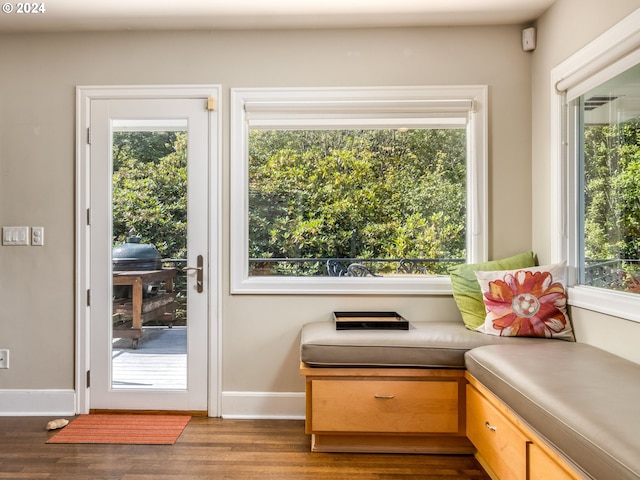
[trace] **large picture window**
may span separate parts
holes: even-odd
[[[484,112],[486,91],[482,86],[463,89],[331,89],[327,90],[239,89],[233,91],[232,151],[232,283],[234,292],[351,293],[447,291],[447,269],[454,264],[484,257],[485,165],[484,121],[477,119]]]
[[[571,305],[640,322],[638,303],[640,299],[640,113],[640,10],[637,10],[551,71],[552,87],[554,91],[552,106],[552,160],[553,176],[551,213],[553,239],[552,261],[566,260],[569,267],[570,285],[568,300]]]

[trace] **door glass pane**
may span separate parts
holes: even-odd
[[[126,121],[113,121],[112,240],[112,261],[113,287],[111,388],[116,389],[160,389],[183,390],[187,389],[187,292],[185,271],[187,252],[187,144],[186,121]]]

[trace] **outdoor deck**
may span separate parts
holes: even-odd
[[[173,328],[161,327],[144,327],[144,335],[139,341],[138,348],[133,348],[132,339],[114,339],[112,352],[113,370],[113,387],[127,389],[186,389],[187,381],[187,327],[175,326]]]

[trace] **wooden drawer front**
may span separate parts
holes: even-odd
[[[550,479],[557,480],[576,480],[580,477],[570,472],[566,467],[562,466],[553,459],[538,446],[533,443],[529,445],[528,480],[546,480]]]
[[[312,431],[317,432],[436,433],[458,433],[459,418],[458,411],[458,381],[340,380],[313,380],[311,389],[312,403]]]
[[[525,480],[526,473],[527,438],[486,400],[475,388],[467,385],[467,436],[476,447],[481,457],[500,480]]]

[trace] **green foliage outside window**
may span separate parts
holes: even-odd
[[[617,276],[608,278],[605,283],[595,285],[640,293],[640,121],[635,119],[619,124],[585,126],[584,139],[584,252],[588,271],[589,265],[604,264],[614,265],[618,271]]]
[[[254,259],[265,258],[300,259],[304,258],[391,259],[464,259],[466,248],[466,131],[458,129],[384,129],[380,130],[251,130],[249,137],[249,256]],[[312,264],[280,262],[267,273],[279,275],[322,275],[326,269],[323,263]],[[390,263],[375,266],[376,273],[388,273],[397,266]]]
[[[432,129],[386,130],[307,130],[295,131],[253,130],[250,135],[249,200],[250,258],[316,259],[337,258],[360,259],[464,259],[466,250],[466,135],[463,129]],[[113,210],[113,245],[124,242],[132,228],[147,243],[155,244],[163,258],[184,258],[186,254],[186,134],[157,132],[115,132],[114,137]],[[282,262],[268,273],[279,275],[326,275],[326,263]],[[390,273],[398,267],[395,263],[372,264],[378,274]],[[427,273],[446,273],[446,263],[433,268]],[[253,262],[254,269],[261,264]]]

